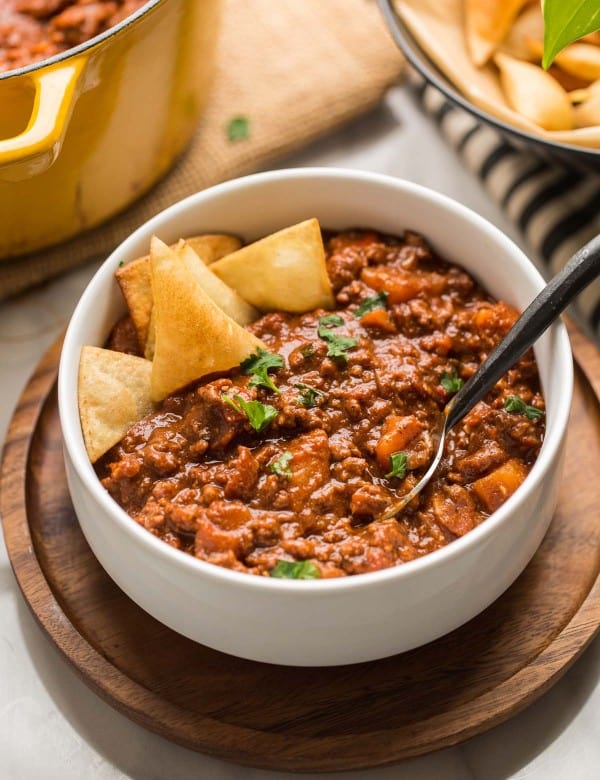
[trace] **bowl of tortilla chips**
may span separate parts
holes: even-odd
[[[563,49],[547,72],[542,67],[544,24],[539,0],[380,0],[380,5],[396,42],[416,71],[450,101],[502,132],[509,140],[520,146],[526,146],[545,156],[589,170],[600,170],[600,33],[589,35]]]
[[[322,228],[335,231],[361,227],[396,236],[408,229],[425,236],[437,252],[474,275],[491,294],[522,310],[545,283],[528,259],[502,232],[457,202],[409,182],[371,173],[325,168],[270,171],[221,184],[179,202],[140,227],[105,261],[83,293],[67,329],[60,362],[58,396],[69,492],[82,530],[100,564],[127,595],[163,624],[198,642],[224,652],[262,662],[308,666],[349,664],[381,658],[427,643],[466,622],[494,601],[521,573],[542,540],[554,510],[570,405],[571,357],[566,329],[557,321],[536,344],[535,353],[546,405],[546,430],[542,448],[524,484],[482,524],[445,547],[398,566],[344,577],[287,579],[251,575],[206,561],[168,544],[132,519],[103,486],[93,464],[112,446],[174,390],[197,379],[229,369],[255,350],[256,338],[244,325],[264,312],[304,312],[334,307],[329,277],[323,274]],[[128,311],[135,331],[123,337],[140,339],[146,357],[126,353],[114,343],[116,325]]]

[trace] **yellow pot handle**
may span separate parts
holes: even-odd
[[[77,84],[85,63],[85,58],[79,57],[49,68],[45,67],[32,72],[30,76],[35,86],[35,95],[33,109],[27,126],[23,132],[11,138],[0,140],[0,179],[19,180],[44,172],[57,158],[73,107]]]

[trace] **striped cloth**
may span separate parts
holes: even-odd
[[[586,174],[580,170],[539,157],[528,148],[512,145],[497,131],[448,101],[438,90],[413,76],[412,80],[426,111],[435,119],[442,133],[460,155],[468,169],[477,175],[493,199],[519,228],[530,255],[548,278],[559,270],[576,250],[600,232],[600,173]],[[600,278],[578,296],[572,314],[600,344]]]

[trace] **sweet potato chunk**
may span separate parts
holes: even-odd
[[[489,512],[493,512],[503,504],[509,496],[513,494],[522,483],[527,475],[527,469],[521,460],[514,458],[507,461],[489,474],[475,481],[472,486],[473,491],[479,500]]]
[[[415,416],[406,416],[392,415],[386,419],[382,427],[382,431],[381,436],[376,446],[376,454],[377,460],[381,468],[387,471],[390,467],[390,459],[392,454],[406,449],[408,444],[420,434],[423,430],[423,426]]]

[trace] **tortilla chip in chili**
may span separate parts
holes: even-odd
[[[91,346],[84,346],[81,351],[78,380],[78,401],[81,425],[85,444],[90,460],[94,462],[122,439],[130,427],[152,411],[155,407],[150,398],[151,363],[142,358],[123,353]]]
[[[213,300],[205,287],[207,269],[199,262],[194,252],[184,246],[181,251],[173,251],[154,236],[151,245],[151,267],[154,304],[153,311],[155,326],[155,351],[152,365],[151,394],[154,401],[160,401],[173,392],[206,375],[235,367],[259,347],[266,348],[261,341],[242,327]]]
[[[123,294],[131,317],[135,326],[141,351],[146,354],[146,347],[150,325],[152,305],[152,292],[149,254],[130,262],[116,270],[115,275]],[[207,266],[218,259],[239,249],[241,245],[240,239],[234,236],[223,234],[205,234],[186,238],[187,242]]]
[[[304,312],[319,308],[334,308],[334,299],[326,267],[323,243],[318,219],[310,219],[267,236],[222,258],[211,265],[211,270],[245,299],[261,311],[281,310],[291,312]]]

